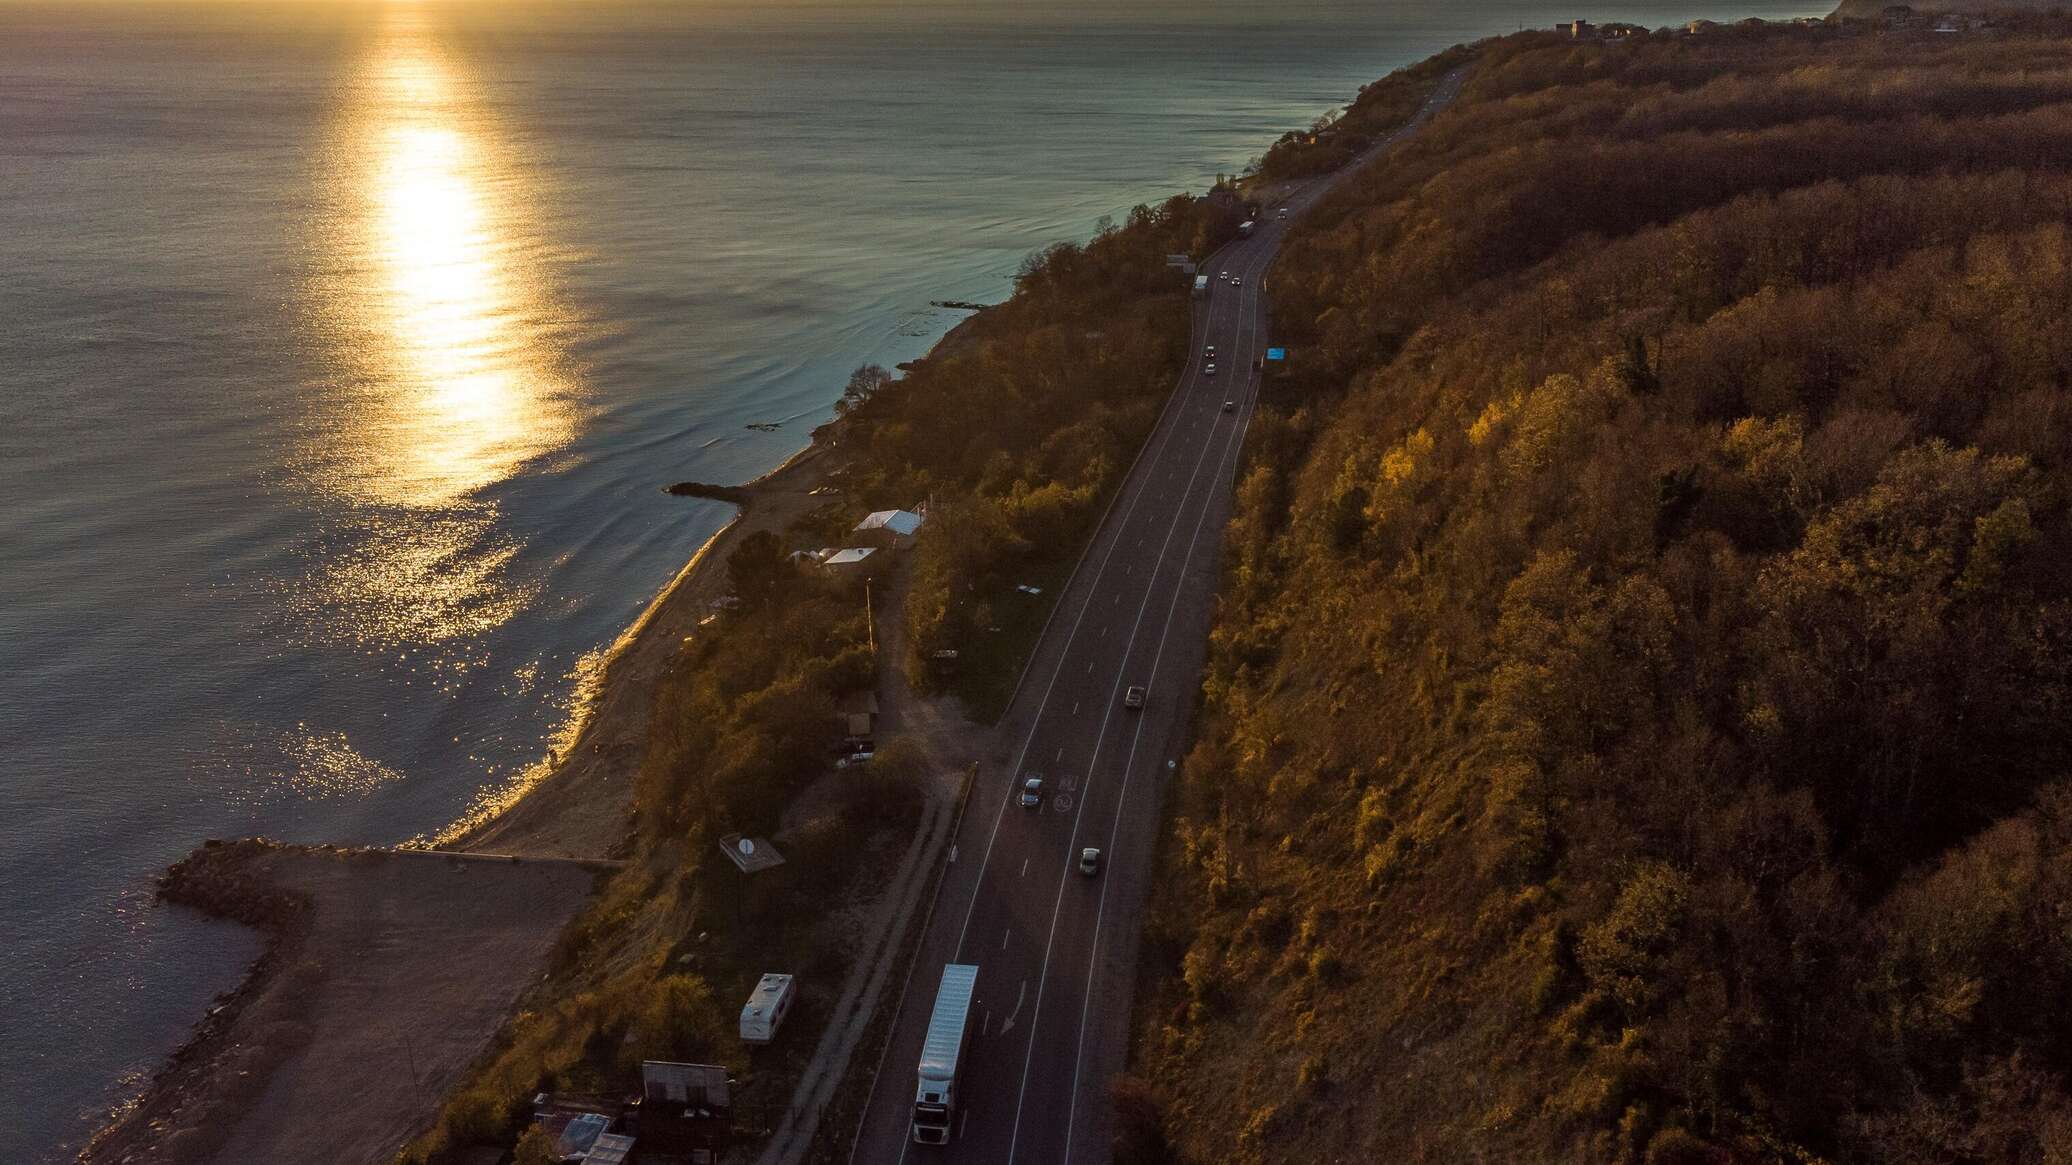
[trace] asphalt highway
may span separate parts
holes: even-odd
[[[983,770],[954,845],[916,961],[898,999],[894,1025],[851,1160],[864,1165],[912,1161],[1028,1165],[1109,1161],[1111,1132],[1107,1085],[1125,1063],[1134,968],[1163,790],[1184,746],[1214,605],[1218,558],[1243,437],[1258,391],[1257,365],[1267,346],[1263,279],[1287,228],[1329,188],[1329,178],[1289,187],[1266,202],[1253,236],[1232,242],[1201,264],[1213,288],[1194,308],[1192,359],[1056,606],[998,733],[1006,752]],[[909,1134],[916,1063],[943,966],[952,961],[980,966],[971,1038],[960,1071],[951,1143],[938,1147],[912,1144]],[[1418,118],[1375,149],[1378,154],[1411,132],[1458,91],[1459,75],[1446,79]],[[1041,808],[1022,809],[1014,796],[1029,772],[1044,776]],[[1078,872],[1079,854],[1089,846],[1103,851],[1098,876]],[[1122,704],[1131,684],[1149,689],[1141,711]],[[1219,372],[1206,374],[1208,345]]]

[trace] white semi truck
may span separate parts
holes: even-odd
[[[1193,295],[1197,298],[1205,298],[1209,294],[1210,286],[1210,278],[1206,275],[1196,275],[1193,284]]]
[[[955,1093],[960,1063],[969,1041],[969,1020],[979,968],[974,965],[949,964],[945,966],[918,1066],[918,1080],[911,1129],[913,1142],[941,1146],[950,1140],[955,1109]]]

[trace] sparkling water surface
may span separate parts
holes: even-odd
[[[928,301],[999,299],[1024,254],[1179,189],[1199,189],[1385,72],[1462,40],[1578,16],[1646,22],[1815,13],[1806,3],[1561,5],[1461,0],[1035,4],[650,5],[465,1],[0,3],[0,892],[0,1145],[54,1159],[125,1098],[257,952],[248,932],[153,904],[152,876],[203,838],[259,834],[294,840],[385,844],[424,835],[512,793],[562,729],[601,653],[728,513],[658,492],[672,480],[743,481],[802,447],[855,364],[912,359],[960,317]]]

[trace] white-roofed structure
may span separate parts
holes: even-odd
[[[926,519],[920,514],[903,510],[890,510],[871,513],[854,528],[856,532],[883,546],[898,549],[909,545]]]
[[[651,1101],[664,1101],[706,1108],[723,1109],[730,1106],[730,1082],[724,1066],[660,1061],[644,1061],[642,1071],[644,1096]]]
[[[821,564],[825,567],[837,570],[860,568],[875,552],[875,548],[865,547],[841,549],[826,557]]]

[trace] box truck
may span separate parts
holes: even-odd
[[[918,1065],[918,1080],[911,1129],[912,1139],[919,1144],[942,1145],[950,1140],[960,1062],[968,1045],[970,1013],[979,969],[976,965],[947,964],[944,970]]]

